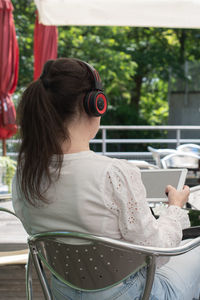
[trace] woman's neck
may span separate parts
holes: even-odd
[[[89,150],[89,142],[91,138],[91,136],[89,128],[85,125],[88,125],[82,122],[75,122],[68,125],[68,130],[70,138],[70,140],[65,140],[61,146],[63,154],[80,152]]]
[[[94,138],[99,128],[100,122],[100,118],[94,117],[90,117],[86,114],[82,114],[79,118],[68,124],[67,128],[70,138],[70,140],[65,140],[61,146],[63,154],[80,152],[82,151],[86,151],[90,150],[89,143],[92,138]]]
[[[90,150],[89,146],[89,142],[85,142],[72,139],[70,144],[68,141],[63,143],[61,147],[62,149],[63,154],[77,153],[78,152],[84,151],[88,151]]]

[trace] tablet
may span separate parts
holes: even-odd
[[[148,201],[153,202],[167,202],[168,200],[167,196],[165,194],[165,190],[167,185],[171,185],[177,189],[177,190],[181,190],[184,186],[187,173],[188,169],[161,169],[157,170],[141,170],[141,175],[143,183],[146,189],[147,196],[146,197]]]

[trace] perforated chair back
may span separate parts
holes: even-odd
[[[178,152],[174,149],[156,149],[150,146],[148,146],[148,152],[149,150],[152,154],[152,156],[154,160],[155,161],[157,166],[160,168],[162,168],[162,165],[161,160],[164,156],[174,153]]]
[[[41,262],[43,262],[51,272],[55,276],[64,283],[78,290],[89,291],[95,291],[104,289],[116,285],[129,276],[145,266],[147,266],[148,271],[146,288],[143,299],[148,299],[151,289],[153,281],[155,269],[155,261],[153,256],[134,249],[132,244],[107,238],[98,237],[93,235],[69,232],[53,232],[49,233],[43,233],[30,237],[28,243],[38,275],[44,286],[46,280],[43,276],[43,272],[41,268]],[[46,295],[46,299],[51,299],[51,296]],[[48,290],[46,294],[52,294]]]
[[[171,154],[164,157],[161,161],[163,168],[186,168],[190,170],[198,170],[199,168],[199,158],[195,155],[187,153],[182,153],[178,152],[180,153]]]

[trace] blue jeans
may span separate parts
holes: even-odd
[[[171,258],[169,262],[160,268],[156,270],[156,272],[151,294],[150,300],[199,300],[200,292],[200,247],[199,247],[183,255]],[[123,300],[140,300],[144,289],[146,273],[146,269],[144,268],[128,278],[118,285],[103,291],[95,292],[88,292],[78,291],[62,283],[54,277],[52,279],[52,289],[55,300],[116,300],[114,299]]]

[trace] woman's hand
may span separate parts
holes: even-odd
[[[178,191],[172,186],[170,185],[169,184],[166,188],[165,193],[168,195],[169,205],[173,205],[178,206],[182,208],[186,203],[188,200],[188,196],[189,198],[190,191],[189,187],[185,185],[182,190]]]

